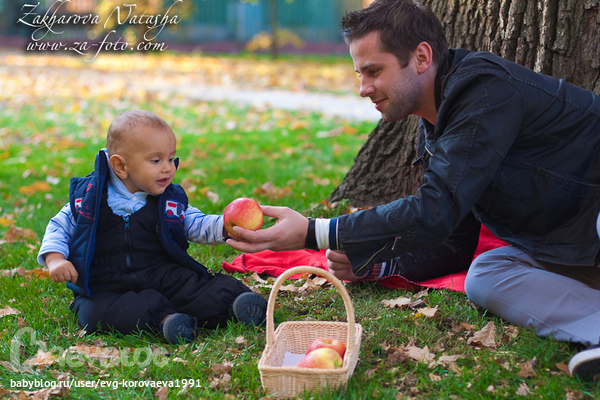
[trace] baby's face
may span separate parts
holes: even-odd
[[[119,154],[124,158],[128,177],[122,181],[131,193],[141,191],[146,192],[156,196],[162,194],[174,178],[175,172],[174,158],[176,153],[176,141],[174,133],[170,130],[140,126],[130,135],[124,147],[124,152]]]

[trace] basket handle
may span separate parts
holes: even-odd
[[[287,270],[277,278],[269,295],[266,318],[266,342],[269,347],[273,346],[274,338],[274,319],[273,321],[275,303],[278,292],[284,281],[289,277],[295,274],[302,273],[309,273],[322,276],[331,282],[340,293],[344,302],[347,314],[348,323],[347,346],[347,351],[349,354],[353,350],[355,337],[355,316],[352,303],[348,293],[342,282],[331,273],[320,268],[305,266],[298,266]]]

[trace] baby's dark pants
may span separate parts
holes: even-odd
[[[114,330],[124,334],[140,331],[158,332],[160,323],[167,315],[175,313],[184,313],[198,318],[198,327],[213,329],[226,324],[232,317],[231,307],[235,299],[242,293],[250,291],[243,283],[228,275],[217,274],[208,278],[204,277],[198,272],[174,263],[158,265],[135,271],[124,272],[116,270],[108,272],[105,280],[94,283],[90,288],[92,295],[88,297],[76,294],[70,309],[77,314],[80,323],[89,334],[98,330]]]

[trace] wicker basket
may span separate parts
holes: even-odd
[[[269,296],[266,320],[266,346],[258,363],[259,370],[262,384],[268,393],[284,398],[293,397],[305,390],[321,389],[327,387],[335,388],[345,385],[353,372],[358,360],[362,331],[362,326],[355,323],[355,317],[353,307],[347,291],[340,280],[327,271],[315,267],[299,266],[285,271],[276,281]],[[275,302],[279,289],[285,280],[290,276],[299,273],[310,273],[322,276],[332,282],[344,300],[348,322],[294,321],[281,323],[274,333],[274,324],[273,317]],[[342,367],[335,369],[317,369],[293,367],[283,367],[284,356],[286,351],[297,354],[304,354],[313,340],[320,337],[330,337],[343,341],[347,347]]]

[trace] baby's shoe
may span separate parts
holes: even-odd
[[[179,345],[193,342],[196,338],[197,318],[181,313],[176,313],[167,317],[161,328],[164,336],[168,343]]]
[[[245,292],[238,296],[235,300],[232,307],[235,317],[241,322],[247,325],[256,326],[263,324],[266,318],[267,301],[261,296],[252,292]]]

